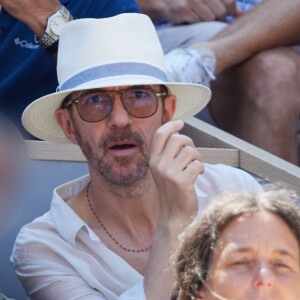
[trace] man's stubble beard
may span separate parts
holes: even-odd
[[[84,155],[86,156],[87,160],[98,174],[104,177],[109,183],[120,186],[131,185],[136,183],[145,177],[149,168],[149,161],[150,153],[149,148],[139,132],[128,129],[120,130],[120,129],[112,131],[101,139],[97,147],[93,147],[88,141],[84,141],[75,125],[74,127],[75,135],[78,143]],[[114,157],[112,162],[107,160],[106,153],[108,150],[107,144],[112,142],[117,143],[124,141],[124,140],[132,142],[137,146],[141,154],[136,164],[135,172],[124,174],[121,173],[121,168],[129,164],[132,159],[131,157]]]
[[[149,169],[150,150],[142,136],[139,132],[128,129],[120,130],[112,130],[113,134],[109,134],[102,138],[97,148],[94,152],[92,146],[88,142],[83,140],[80,134],[70,106],[69,112],[74,130],[74,132],[77,142],[88,162],[92,164],[93,167],[99,175],[103,176],[109,183],[120,186],[131,185],[139,181],[145,177]],[[99,155],[101,147],[103,149],[105,144],[108,142],[119,142],[127,138],[131,141],[134,141],[139,149],[142,156],[136,165],[136,173],[126,177],[118,175],[113,169],[112,165],[105,161],[105,152]],[[121,166],[126,164],[131,159],[126,158],[115,158]],[[161,125],[167,123],[164,112],[161,117]],[[162,103],[162,111],[165,111],[165,105],[163,100]],[[96,154],[100,156],[98,158]]]

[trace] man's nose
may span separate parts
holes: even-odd
[[[121,96],[119,94],[115,94],[114,98],[115,96],[113,107],[111,112],[109,116],[108,117],[108,126],[114,128],[122,128],[127,127],[127,126],[132,124],[132,118],[125,109],[121,100]]]
[[[254,285],[256,288],[261,287],[272,287],[274,283],[274,275],[272,270],[265,261],[259,263],[255,271]]]

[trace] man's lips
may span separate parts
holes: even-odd
[[[120,156],[127,155],[129,155],[136,151],[137,147],[138,146],[130,142],[123,142],[121,143],[116,143],[112,145],[110,145],[109,150],[112,154]]]

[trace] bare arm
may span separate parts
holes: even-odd
[[[166,19],[170,22],[174,24],[183,24],[187,23],[190,24],[205,21],[221,20],[225,20],[226,16],[233,15],[236,13],[236,7],[235,0],[136,0],[142,12],[150,16],[153,20],[160,19]]]
[[[192,220],[198,210],[198,201],[194,186],[195,181],[199,174],[203,172],[203,167],[200,155],[195,148],[191,139],[177,133],[184,126],[182,121],[167,123],[160,128],[155,135],[152,144],[150,164],[153,177],[159,192],[160,210],[158,221],[147,266],[146,274],[144,280],[144,287],[147,300],[169,299],[172,286],[174,282],[173,275],[169,263],[170,257],[175,250],[178,242],[177,237]]]
[[[39,39],[43,36],[46,29],[48,17],[58,11],[61,5],[58,0],[0,0],[0,5],[12,16],[26,24],[37,36]]]
[[[300,43],[300,36],[299,32],[300,26],[300,0],[264,0],[251,11],[243,15],[223,30],[209,42],[193,46],[197,48],[205,46],[210,48],[215,52],[217,60],[216,75],[224,70],[245,60],[254,54],[262,50],[273,47],[291,45]]]

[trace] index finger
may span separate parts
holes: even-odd
[[[157,156],[161,154],[170,136],[178,132],[183,128],[184,124],[185,123],[181,120],[177,120],[175,121],[171,121],[166,123],[159,128],[154,135],[152,140],[151,147],[151,154]]]

